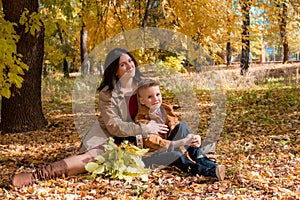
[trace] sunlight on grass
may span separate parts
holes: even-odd
[[[66,78],[59,74],[53,74],[55,75],[48,76],[42,79],[42,101],[45,102],[52,103],[71,102],[72,98],[72,94],[74,86],[75,78]]]

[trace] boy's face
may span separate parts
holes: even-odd
[[[159,86],[153,86],[143,89],[141,89],[139,93],[140,95],[139,99],[141,104],[142,104],[149,108],[158,108],[162,103],[162,98]]]

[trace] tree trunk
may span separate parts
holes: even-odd
[[[232,53],[231,43],[229,42],[227,42],[226,47],[226,59],[227,65],[228,67],[231,63]]]
[[[61,42],[62,50],[65,55],[64,59],[63,60],[63,71],[64,77],[69,77],[69,64],[66,58],[67,57],[69,53],[69,49],[67,44],[68,43],[64,41],[63,34],[60,28],[58,23],[56,23],[57,28],[58,30],[58,34]]]
[[[142,27],[145,28],[147,26],[148,22],[148,18],[150,11],[152,3],[152,0],[148,0],[147,3],[144,16],[142,23]]]
[[[86,12],[87,1],[85,0],[80,0],[80,1],[82,5],[80,19],[81,17],[81,22],[80,39],[80,49],[81,67],[81,75],[83,75],[88,72],[88,55],[87,42],[88,32],[86,29],[86,24],[84,18],[84,16]]]
[[[37,29],[34,36],[30,34],[30,32],[25,33],[25,26],[20,25],[19,22],[20,17],[25,8],[29,10],[29,13],[38,12],[38,6],[39,8],[38,0],[2,0],[5,19],[11,22],[17,23],[16,30],[20,38],[17,44],[17,52],[23,55],[22,60],[25,63],[29,66],[29,70],[24,74],[24,81],[20,89],[13,87],[11,88],[12,96],[8,99],[4,97],[2,98],[1,121],[1,128],[4,133],[13,132],[18,132],[33,131],[41,128],[47,124],[42,111],[41,92],[41,80],[44,49],[44,28],[43,24],[39,29]]]
[[[81,73],[83,74],[88,73],[88,59],[87,42],[87,37],[88,33],[86,29],[85,31],[85,24],[83,23],[80,34],[80,44],[81,60],[82,65],[81,68]]]
[[[280,26],[280,34],[282,42],[283,48],[283,64],[287,62],[288,60],[289,49],[287,37],[287,33],[286,29],[287,25],[287,4],[288,3],[284,2],[282,4],[282,10]]]
[[[69,64],[66,58],[64,58],[63,63],[63,69],[64,77],[69,78]]]
[[[266,61],[265,52],[265,45],[263,35],[261,38],[261,52],[260,59],[260,63],[264,63]]]
[[[241,75],[245,75],[247,73],[249,66],[250,45],[249,31],[250,25],[250,13],[251,1],[247,0],[245,0],[244,2],[243,0],[241,7],[243,16],[242,35],[242,50],[240,63],[241,71]]]

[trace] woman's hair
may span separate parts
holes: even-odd
[[[101,91],[104,87],[108,86],[108,90],[112,90],[116,87],[115,86],[119,79],[118,78],[116,75],[119,65],[119,61],[122,54],[126,54],[131,57],[131,58],[135,65],[135,74],[134,81],[135,79],[138,83],[141,79],[142,75],[140,71],[138,69],[137,63],[136,61],[130,52],[125,49],[121,48],[116,48],[112,50],[111,50],[106,57],[106,59],[104,65],[104,73],[102,79],[102,80],[98,89],[98,91]]]

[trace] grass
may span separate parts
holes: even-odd
[[[266,77],[263,81],[260,75],[260,81],[252,81],[258,84],[249,86],[249,81],[245,81],[248,77],[235,78],[235,82],[222,84],[221,92],[225,93],[226,98],[219,101],[226,101],[226,123],[231,123],[233,126],[240,125],[244,126],[242,132],[248,132],[254,123],[260,126],[265,126],[268,131],[273,126],[292,126],[289,124],[298,123],[295,117],[299,116],[299,87],[296,81],[292,82],[287,82],[285,77],[271,78]],[[65,78],[60,75],[56,75],[43,78],[42,89],[42,97],[44,110],[53,107],[53,105],[72,104],[72,96],[74,89],[76,78]],[[200,102],[205,102],[200,105],[200,115],[201,117],[197,132],[204,137],[209,126],[210,114],[214,103],[218,103],[218,99],[213,99],[211,91],[207,88],[196,87],[199,86],[204,86],[208,80],[203,77],[203,74],[191,74],[189,79],[194,88],[194,92]],[[173,91],[163,87],[162,92],[165,101],[176,106],[180,103]],[[89,78],[89,81],[97,81],[96,76]],[[223,86],[236,85],[236,88],[228,87]],[[225,126],[225,133],[231,129]],[[231,118],[232,113],[236,113],[234,119]],[[180,106],[176,111],[181,112]],[[242,80],[244,80],[244,87],[242,87]],[[95,107],[97,107],[97,101],[95,101]],[[228,79],[227,82],[234,79]],[[202,79],[198,79],[200,75]],[[87,90],[91,90],[90,86]],[[290,76],[288,79],[292,79]],[[192,117],[190,120],[193,121]],[[217,102],[212,102],[214,100]]]
[[[274,127],[280,127],[279,130],[287,130],[300,123],[296,120],[299,115],[300,89],[296,82],[287,82],[284,77],[274,78],[267,78],[256,83],[260,83],[253,85],[249,88],[248,82],[243,82],[247,85],[241,88],[241,79],[246,79],[242,77],[240,79],[236,79],[236,83],[230,83],[230,85],[240,85],[236,88],[226,88],[222,87],[221,91],[225,91],[226,97],[226,116],[225,125],[223,129],[222,137],[224,137],[224,141],[229,141],[238,134],[249,134],[255,125],[262,128],[263,132],[272,134]],[[74,78],[65,78],[59,75],[43,78],[42,96],[44,109],[48,110],[54,105],[58,106],[64,104],[72,104],[72,96],[76,79]],[[200,120],[197,131],[201,136],[205,137],[211,119],[211,115],[213,104],[210,90],[206,88],[194,87],[194,91],[200,103]],[[162,93],[165,101],[171,104],[178,105],[178,100],[172,90],[166,88],[162,88]],[[202,78],[193,83],[196,79],[190,77],[190,84],[195,86],[198,85],[204,85],[207,80]],[[233,132],[233,127],[242,127],[235,130]],[[174,111],[181,113],[180,108]],[[186,120],[194,121],[194,117]],[[89,79],[96,81],[95,77]],[[190,76],[200,76],[194,74]],[[94,106],[97,107],[97,101]]]
[[[56,74],[42,78],[42,101],[45,102],[50,103],[54,103],[71,102],[72,92],[74,88],[75,78],[66,78],[63,76],[59,74]]]

